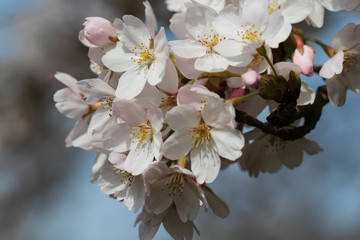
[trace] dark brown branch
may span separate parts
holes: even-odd
[[[318,88],[316,96],[314,103],[305,106],[301,106],[294,108],[289,107],[290,111],[278,111],[273,113],[269,115],[268,119],[277,118],[280,122],[280,127],[270,123],[264,123],[253,117],[241,111],[236,111],[236,121],[242,123],[259,128],[265,133],[274,135],[283,139],[284,140],[296,140],[303,137],[315,128],[317,123],[321,117],[322,109],[329,101],[325,85]],[[296,120],[301,118],[304,117],[304,125],[297,127],[289,127],[288,125],[284,129],[284,123],[290,124]],[[284,113],[280,116],[279,113]],[[272,120],[272,123],[277,121]]]

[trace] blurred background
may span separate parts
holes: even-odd
[[[144,10],[141,0],[0,0],[0,107],[2,111],[0,115],[0,240],[55,240],[138,239],[138,228],[133,226],[136,216],[120,203],[103,194],[97,186],[90,184],[89,179],[95,154],[76,149],[65,149],[64,139],[74,123],[56,111],[52,97],[55,91],[64,87],[52,77],[56,71],[66,72],[78,79],[84,79],[93,77],[88,67],[87,48],[81,45],[77,38],[85,18],[89,16],[100,16],[112,20],[125,14],[130,14],[143,18]],[[199,215],[195,222],[201,233],[197,239],[360,239],[360,117],[359,108],[360,96],[348,91],[348,99],[344,107],[338,108],[328,104],[323,110],[323,114],[317,128],[307,137],[317,141],[324,151],[311,157],[305,155],[302,165],[294,170],[282,168],[278,173],[261,175],[257,178],[251,178],[235,164],[222,171],[211,187],[228,205],[231,212],[227,219],[219,219],[210,211]],[[348,22],[360,23],[360,12],[326,13],[325,26],[321,29],[314,29],[302,24],[310,36],[316,37],[329,44],[333,36]],[[171,13],[167,11],[163,1],[150,1],[158,18],[159,25],[167,26]],[[306,79],[314,89],[323,83],[319,76]],[[315,45],[318,54],[315,60],[317,64],[323,63],[327,57]],[[162,226],[154,239],[170,239]]]

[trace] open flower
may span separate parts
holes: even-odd
[[[324,64],[319,73],[321,77],[326,78],[326,83],[329,99],[332,104],[338,106],[344,105],[346,100],[346,90],[349,89],[357,93],[360,93],[360,24],[356,25],[353,23],[349,23],[334,36],[331,43],[332,47],[336,50],[336,54]]]
[[[244,144],[244,138],[240,131],[234,129],[234,109],[229,101],[224,103],[221,99],[215,98],[208,102],[200,113],[195,107],[188,105],[183,105],[175,107],[166,114],[165,121],[175,132],[166,140],[164,148],[165,148],[164,156],[172,160],[176,160],[186,156],[190,151],[191,169],[200,184],[212,182],[216,177],[220,169],[220,156],[231,160],[235,160],[242,154],[241,150]]]

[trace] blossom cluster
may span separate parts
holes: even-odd
[[[303,153],[314,154],[322,150],[317,143],[304,137],[293,140],[288,140],[256,128],[249,130],[236,117],[238,112],[246,113],[249,117],[255,118],[266,108],[273,112],[285,105],[295,107],[314,105],[315,92],[301,79],[301,75],[311,76],[314,71],[314,49],[305,43],[310,41],[300,29],[294,28],[293,24],[304,21],[318,28],[323,25],[324,8],[332,11],[360,9],[360,3],[354,0],[340,1],[304,0],[192,0],[165,0],[168,10],[175,12],[170,21],[170,29],[180,40],[168,41],[164,27],[158,29],[156,17],[149,3],[145,1],[145,22],[132,15],[126,15],[112,22],[100,17],[87,17],[78,39],[89,49],[90,68],[95,75],[92,79],[78,80],[65,73],[56,73],[55,78],[67,86],[54,94],[55,107],[67,117],[78,121],[66,138],[66,147],[74,146],[98,153],[93,168],[91,182],[98,185],[104,193],[123,203],[130,210],[142,210],[137,219],[140,239],[153,239],[161,223],[174,239],[191,239],[196,228],[194,222],[201,207],[210,208],[218,217],[226,217],[229,213],[227,205],[207,186],[217,179],[221,166],[236,162],[251,175],[257,176],[261,172],[275,172],[283,165],[291,169],[300,165]],[[350,22],[335,36],[330,47],[318,41],[330,57],[318,72],[326,81],[326,86],[330,102],[339,107],[345,103],[347,89],[360,93],[359,69],[360,39],[360,26]],[[292,121],[288,124],[275,126],[279,129],[295,128],[302,122]],[[282,48],[290,51],[282,56],[274,50]]]

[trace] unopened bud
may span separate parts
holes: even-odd
[[[287,83],[286,79],[282,76],[274,77],[276,76],[270,75],[266,75],[261,78],[260,85],[261,89],[262,88],[259,95],[263,98],[267,100],[273,100],[277,102],[281,102],[284,98],[286,94],[287,90]]]
[[[307,76],[312,76],[313,74],[313,65],[315,52],[313,48],[312,47],[308,45],[304,45],[303,47],[299,48],[296,49],[293,56],[293,62],[301,67],[301,73]]]
[[[81,43],[88,47],[99,47],[101,48],[106,46],[112,44],[118,40],[116,34],[116,32],[111,22],[103,18],[99,17],[89,17],[85,19],[87,20],[83,23],[84,29],[80,31],[79,35],[79,39]]]
[[[250,70],[243,74],[242,75],[242,79],[246,86],[250,88],[257,88],[259,84],[260,80],[260,76],[257,72],[253,70]]]

